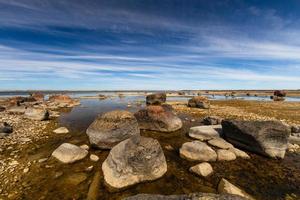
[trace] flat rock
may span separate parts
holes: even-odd
[[[218,192],[221,194],[228,194],[237,195],[249,200],[254,200],[254,198],[238,187],[234,185],[228,181],[226,179],[222,178],[218,185]]]
[[[231,152],[233,151],[222,149],[218,149],[217,152],[217,157],[218,161],[231,161],[236,159],[236,157],[235,153]]]
[[[219,126],[197,126],[195,127],[191,127],[189,131],[189,136],[196,139],[203,141],[209,140],[216,137],[219,137],[219,134],[217,130],[216,129],[221,127]]]
[[[88,153],[89,152],[75,145],[68,143],[64,143],[58,147],[52,154],[53,157],[57,159],[63,163],[73,163],[86,157]]]
[[[122,199],[124,200],[244,200],[246,199],[240,196],[227,194],[222,194],[202,193],[193,193],[192,194],[174,195],[165,196],[167,195],[150,194],[140,194],[133,196]]]
[[[182,127],[182,122],[180,118],[174,113],[171,106],[165,105],[161,106],[155,105],[150,105],[134,114],[137,119],[139,124],[140,129],[150,130],[164,132],[172,132],[178,130]]]
[[[213,169],[211,165],[209,163],[205,162],[198,164],[190,168],[189,170],[194,173],[200,176],[206,177],[207,176],[211,175],[213,173]]]
[[[235,146],[244,149],[257,153],[268,156],[272,158],[284,158],[285,153],[287,148],[288,139],[291,131],[290,128],[285,125],[279,121],[249,121],[227,120],[222,120],[222,127],[223,135],[225,139]]]
[[[184,143],[180,149],[180,157],[192,161],[216,161],[217,157],[217,155],[215,151],[205,143],[198,141],[191,141],[193,142],[188,142]]]
[[[24,116],[25,118],[39,121],[46,120],[50,119],[49,118],[49,114],[48,110],[44,109],[36,108],[27,108],[25,111]]]
[[[166,173],[167,169],[167,165],[166,160],[161,147],[158,141],[154,139],[145,137],[141,137],[139,141],[136,141],[131,138],[121,142],[112,148],[106,160],[103,162],[102,167],[104,178],[105,183],[108,187],[109,190],[116,190],[128,187],[141,182],[155,180],[161,177]]]
[[[209,144],[215,147],[222,148],[220,149],[225,149],[234,148],[234,146],[233,145],[229,143],[225,140],[221,138],[215,138],[213,139],[208,141]]]
[[[52,132],[59,134],[64,134],[69,133],[69,130],[65,127],[60,127],[56,129]]]
[[[7,109],[8,113],[17,114],[24,114],[26,109],[26,107],[24,106],[13,106],[11,107],[10,107]]]
[[[114,146],[120,142],[125,140],[131,137],[140,137],[140,132],[139,125],[137,120],[132,113],[122,110],[117,110],[109,112],[97,117],[93,123],[89,126],[86,132],[88,136],[90,143],[94,146],[103,149],[110,149]]]

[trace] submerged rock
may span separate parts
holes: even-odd
[[[73,163],[86,157],[88,153],[89,152],[75,145],[68,143],[64,143],[58,147],[52,154],[53,157],[64,163]]]
[[[247,193],[236,186],[232,184],[228,181],[226,179],[222,178],[218,185],[218,192],[222,194],[228,194],[237,195],[249,200],[254,200],[254,198],[248,194]]]
[[[168,195],[149,194],[139,194],[134,196],[128,197],[122,200],[245,200],[245,198],[235,195],[226,194],[222,194],[202,193],[193,193],[191,194],[176,195],[172,195],[166,196]]]
[[[140,129],[150,130],[164,132],[170,132],[178,130],[182,127],[182,122],[180,118],[172,111],[172,107],[165,105],[161,106],[157,106],[154,105],[150,106],[145,107],[147,108],[142,109],[136,113],[135,112],[135,117],[137,118],[139,125]]]
[[[189,131],[189,136],[193,138],[198,139],[202,141],[204,141],[212,139],[216,137],[219,137],[219,134],[217,130],[215,129],[220,128],[221,128],[220,126],[216,127],[217,126],[197,126],[195,127],[191,127]]]
[[[199,108],[208,109],[210,107],[210,103],[207,97],[201,96],[198,96],[194,97],[190,99],[189,98],[188,105],[190,107]]]
[[[140,141],[136,141],[131,138],[121,142],[112,148],[106,160],[103,162],[102,167],[105,182],[109,189],[114,190],[124,188],[141,182],[154,180],[160,178],[166,173],[167,169],[167,165],[166,160],[161,147],[158,141],[154,139],[145,137],[141,137]]]
[[[285,153],[287,148],[288,139],[290,134],[290,129],[285,125],[279,121],[247,121],[227,120],[223,120],[222,123],[223,133],[226,140],[238,147],[244,149],[261,154],[266,155],[273,158],[284,158]]]
[[[49,118],[49,114],[48,110],[37,108],[27,108],[25,111],[24,116],[25,118],[39,121],[46,120],[50,119]]]
[[[206,177],[207,176],[211,175],[213,173],[213,169],[211,165],[209,163],[205,162],[198,164],[190,168],[189,171],[190,171],[200,176]]]
[[[191,141],[193,142],[188,142],[184,143],[180,149],[180,157],[192,161],[216,161],[217,157],[217,155],[215,151],[205,143],[198,141]]]
[[[166,94],[164,93],[154,93],[156,94],[151,94],[146,96],[146,104],[149,105],[160,105],[166,102]]]
[[[86,132],[89,138],[90,143],[94,146],[104,149],[110,149],[118,143],[131,137],[139,137],[140,133],[139,126],[137,120],[131,112],[120,110],[116,110],[114,111],[108,112],[102,115],[97,117],[93,123],[89,126]]]

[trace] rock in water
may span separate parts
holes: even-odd
[[[149,105],[161,105],[161,104],[166,102],[166,94],[164,93],[155,93],[157,94],[153,94],[147,95],[146,100],[146,104]]]
[[[216,161],[217,157],[217,155],[215,151],[205,143],[198,141],[191,141],[193,142],[188,142],[184,143],[180,149],[180,157],[192,161]]]
[[[136,113],[135,112],[135,117],[137,118],[139,125],[140,129],[150,130],[164,132],[170,132],[178,130],[182,127],[182,122],[180,118],[174,113],[173,113],[172,109],[168,106],[167,105],[159,106],[151,105],[153,106],[147,106],[146,108],[142,109]]]
[[[287,148],[288,140],[290,133],[290,129],[285,125],[279,121],[247,121],[227,120],[223,120],[222,123],[223,133],[226,140],[238,147],[274,158],[284,158],[285,153]]]
[[[232,184],[228,181],[226,179],[222,178],[218,185],[218,192],[221,194],[228,194],[237,195],[249,200],[254,200],[254,198],[248,194],[247,193],[236,186]]]
[[[64,163],[73,163],[86,157],[88,153],[89,152],[75,145],[68,143],[64,143],[58,147],[52,154],[53,157]]]
[[[202,193],[191,193],[193,194],[175,195],[169,195],[169,196],[154,194],[139,194],[134,196],[128,197],[122,200],[245,200],[245,198],[235,195],[226,194],[222,194]]]
[[[213,126],[201,126],[191,127],[189,131],[189,136],[193,138],[198,139],[202,141],[204,141],[212,139],[216,137],[219,137],[219,134],[217,130],[216,129],[222,127],[216,127],[215,125]]]
[[[65,103],[69,103],[73,101],[71,97],[67,95],[53,95],[49,97],[49,101],[54,102]]]
[[[49,118],[49,114],[48,110],[37,108],[28,108],[25,110],[24,117],[29,119],[41,121],[44,120],[48,120]]]
[[[121,142],[112,148],[106,160],[103,162],[102,167],[105,182],[109,189],[114,190],[124,188],[141,182],[155,180],[161,177],[166,173],[167,169],[167,165],[166,160],[161,147],[158,141],[154,139],[145,137],[141,137],[140,141],[136,141],[131,138]]]
[[[139,126],[137,120],[131,112],[120,110],[115,111],[108,112],[100,116],[98,116],[92,124],[88,128],[86,132],[89,138],[90,143],[94,146],[104,149],[110,149],[118,143],[131,137],[139,137],[140,133]]]
[[[211,165],[209,163],[205,162],[201,163],[190,168],[189,170],[194,173],[200,176],[206,177],[207,176],[211,175],[213,173],[213,169]]]
[[[193,99],[189,99],[188,104],[189,107],[199,108],[208,109],[210,107],[210,103],[207,97],[201,96],[197,96],[195,97],[191,98]]]

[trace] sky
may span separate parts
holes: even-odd
[[[0,90],[50,89],[59,90],[150,90],[211,89],[300,89],[300,0],[175,0],[12,0],[0,0]]]

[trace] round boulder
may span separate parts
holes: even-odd
[[[140,137],[139,142],[131,138],[121,142],[112,148],[106,160],[103,162],[102,167],[105,183],[110,190],[116,190],[128,187],[141,182],[155,180],[161,177],[166,173],[167,169],[167,165],[166,160],[161,147],[158,141],[154,139],[145,137]]]
[[[190,99],[189,98],[188,105],[189,107],[198,108],[208,109],[210,107],[210,103],[207,97],[201,96],[198,96],[194,97]]]
[[[156,94],[151,94],[146,96],[146,104],[149,105],[161,105],[161,104],[166,102],[166,94],[164,93],[154,93]]]
[[[114,111],[108,112],[102,115],[97,117],[93,123],[89,126],[86,132],[88,136],[89,140],[92,145],[102,149],[110,149],[118,143],[131,137],[139,137],[140,133],[139,126],[137,121],[133,114],[127,111],[121,110],[116,110]]]
[[[138,121],[140,129],[150,130],[164,132],[170,132],[178,130],[182,127],[182,122],[180,118],[173,112],[171,106],[163,105],[164,106],[153,105],[151,106],[147,106],[146,108],[142,109],[136,113],[135,112],[135,116]]]

